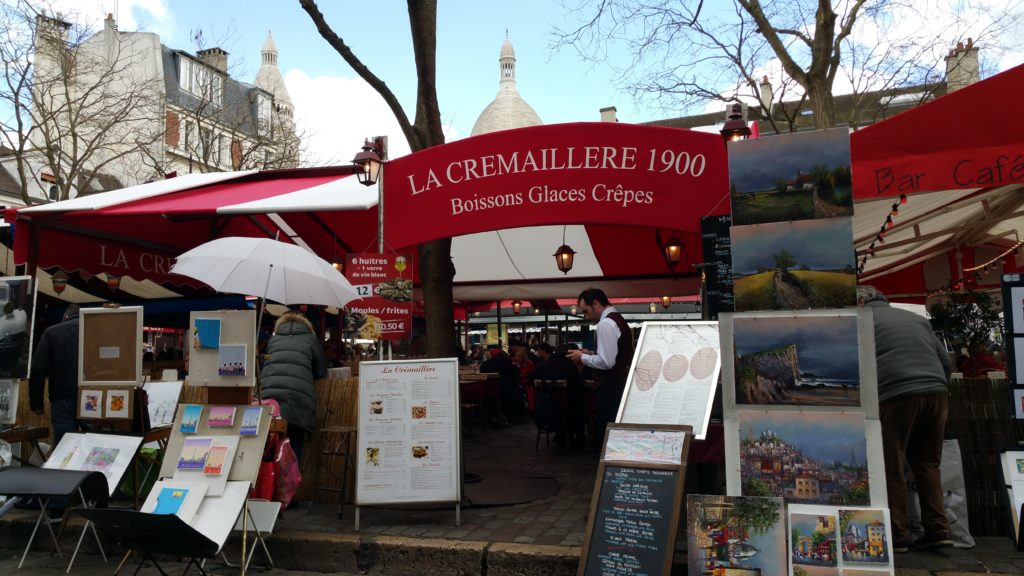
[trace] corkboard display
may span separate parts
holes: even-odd
[[[143,336],[143,316],[141,307],[111,309],[84,309],[80,311],[79,338],[79,386],[127,384],[140,385],[142,380],[142,354],[140,349]]]

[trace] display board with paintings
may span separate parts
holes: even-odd
[[[1010,516],[1013,530],[1013,536],[1018,550],[1024,550],[1024,533],[1021,526],[1021,517],[1024,512],[1024,451],[1018,450],[1005,450],[1000,456],[1002,474],[1006,490]]]
[[[256,333],[256,312],[252,310],[224,310],[220,311],[195,311],[190,313],[190,329],[188,333],[189,365],[188,385],[196,386],[227,387],[251,387],[255,385]]]
[[[120,308],[89,308],[80,310],[79,331],[79,387],[111,385],[140,385],[142,381],[142,356],[141,343],[143,339],[143,309],[139,307],[124,307]]]
[[[457,507],[461,499],[461,436],[457,358],[390,361],[364,361],[360,366],[359,389],[356,506],[419,502],[454,503]]]
[[[621,424],[611,424],[607,429],[590,508],[577,572],[578,576],[607,576],[645,574],[668,574],[671,569],[684,489],[685,474],[691,431],[689,426]]]
[[[717,322],[645,322],[642,327],[617,418],[618,422],[640,424],[675,424],[692,426],[696,440],[704,440],[721,366],[718,326]]]
[[[109,494],[113,494],[131,463],[142,441],[142,437],[89,433],[66,433],[58,445],[52,450],[42,468],[101,472],[107,479]]]
[[[13,379],[25,379],[29,377],[33,339],[31,334],[34,323],[34,314],[36,299],[35,285],[31,276],[16,276],[14,277],[0,277],[0,380]]]
[[[219,483],[229,480],[255,482],[270,426],[270,408],[262,406],[232,405],[223,406],[192,404],[180,404],[177,409],[160,472],[160,478],[181,477],[180,473],[185,472],[185,476],[197,476],[201,473],[220,478]],[[217,446],[228,446],[229,450],[225,451]]]

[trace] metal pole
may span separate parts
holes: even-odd
[[[497,330],[498,346],[501,350],[503,346],[502,337],[501,308],[501,301],[500,299],[496,301],[497,313]]]

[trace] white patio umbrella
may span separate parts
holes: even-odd
[[[360,297],[344,276],[330,264],[313,253],[299,246],[265,238],[237,237],[224,237],[205,243],[178,256],[171,272],[195,279],[220,292],[259,296],[286,305],[301,304],[343,307],[349,302]]]

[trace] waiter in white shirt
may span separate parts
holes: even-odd
[[[582,350],[570,351],[568,358],[591,368],[594,376],[596,412],[592,440],[598,445],[602,444],[607,424],[614,421],[620,404],[633,354],[633,343],[632,332],[623,317],[611,306],[607,297],[601,289],[589,288],[581,293],[578,298],[578,305],[585,318],[596,325],[596,351]]]

